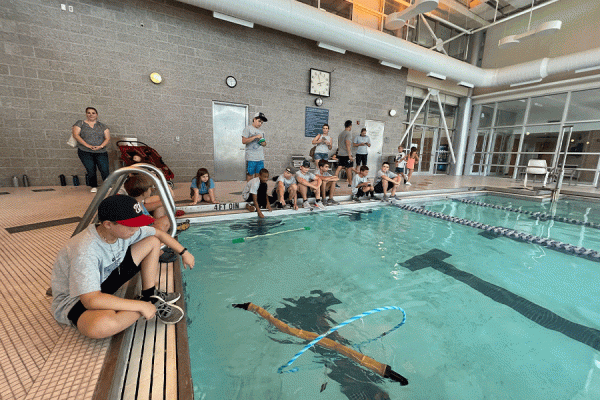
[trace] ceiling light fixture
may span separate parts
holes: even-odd
[[[254,24],[255,23],[251,22],[237,18],[224,14],[216,12],[213,12],[213,16],[214,18],[241,25],[246,27],[253,28]]]
[[[562,26],[562,21],[558,20],[554,20],[545,22],[532,29],[531,28],[531,22],[534,5],[534,0],[532,0],[532,4],[527,31],[523,33],[507,36],[499,40],[498,47],[501,49],[512,47],[518,44],[523,40],[529,39],[535,36],[546,36],[558,32]]]
[[[401,70],[403,67],[400,65],[384,61],[380,61],[380,63],[381,65],[397,69]]]
[[[475,85],[471,83],[463,81],[461,81],[457,83],[459,84],[457,85],[463,86],[469,88],[474,88]]]
[[[531,84],[538,83],[542,81],[541,77],[540,79],[537,79],[529,81],[516,83],[511,84],[510,87],[514,87],[526,85]]]
[[[431,77],[440,80],[446,80],[446,76],[444,75],[433,72],[430,72],[426,75],[429,77]]]
[[[346,50],[321,42],[318,42],[318,47],[326,49],[332,51],[342,54],[345,54]]]
[[[396,30],[401,29],[405,25],[407,21],[417,16],[417,15],[433,11],[438,7],[439,0],[415,0],[415,3],[401,11],[390,14],[386,17],[385,28],[391,30]]]

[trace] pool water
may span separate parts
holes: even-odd
[[[600,399],[600,306],[598,300],[599,263],[525,242],[483,236],[480,230],[405,211],[390,205],[361,208],[256,219],[191,226],[179,239],[196,256],[196,268],[183,274],[185,289],[194,391],[197,399]],[[277,374],[277,368],[285,363],[307,343],[280,332],[256,314],[231,307],[232,302],[257,304],[292,326],[319,333],[361,312],[388,305],[403,307],[407,314],[407,323],[393,333],[361,348],[363,353],[389,366],[410,381],[408,387],[377,376],[334,352],[321,349],[306,352],[292,365],[300,368],[297,373]],[[377,313],[340,329],[339,334],[348,344],[364,342],[394,327],[403,317],[399,311]],[[496,210],[444,200],[427,206],[467,212],[493,219],[487,212]],[[232,239],[263,235],[234,245]],[[528,202],[524,205],[542,211],[539,203]],[[300,230],[274,235],[269,234],[296,229]],[[599,251],[598,241],[589,247]],[[558,224],[552,220],[540,224]],[[587,230],[582,240],[587,243]]]

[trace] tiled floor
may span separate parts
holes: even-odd
[[[71,223],[13,233],[9,233],[5,228],[82,216],[93,197],[86,187],[53,187],[54,191],[33,192],[31,188],[1,188],[0,192],[10,192],[0,196],[0,343],[0,398],[4,400],[21,399],[91,399],[110,340],[93,340],[84,338],[73,328],[59,325],[53,318],[49,310],[51,299],[44,294],[50,283],[52,265],[57,252],[75,229],[77,223]],[[516,187],[523,183],[507,179],[486,177],[413,176],[413,185],[400,187],[402,191],[416,192],[434,189],[444,189],[474,186]],[[217,182],[217,198],[222,202],[239,202],[244,182]],[[189,185],[180,182],[175,189],[175,200],[184,206],[189,194]],[[598,194],[600,190],[585,186],[564,186],[569,190]],[[351,190],[342,183],[338,195],[349,194]]]

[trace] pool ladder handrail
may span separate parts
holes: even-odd
[[[177,227],[175,215],[175,203],[170,191],[166,180],[162,172],[153,165],[144,163],[138,163],[131,166],[123,167],[111,173],[98,190],[95,196],[75,230],[72,237],[86,229],[89,224],[97,221],[97,210],[99,205],[105,197],[116,194],[121,189],[129,174],[134,173],[139,173],[148,176],[154,183],[171,224],[170,230],[167,232],[174,238],[177,231]]]

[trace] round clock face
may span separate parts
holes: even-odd
[[[150,74],[150,78],[153,83],[158,84],[162,82],[162,78],[161,75],[155,72]]]
[[[319,97],[320,98],[316,98],[315,100],[315,104],[318,106],[321,106],[323,103],[323,99]]]
[[[232,76],[228,76],[226,79],[226,84],[231,88],[235,87],[237,83],[237,80]]]

